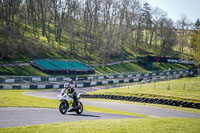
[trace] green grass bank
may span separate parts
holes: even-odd
[[[74,122],[58,123],[41,125],[29,126],[22,127],[6,128],[1,128],[0,131],[5,133],[10,132],[20,133],[23,132],[34,132],[47,133],[45,132],[52,133],[58,132],[75,133],[110,133],[112,132],[123,133],[154,133],[198,133],[200,130],[200,119],[178,118],[140,118],[138,119],[126,119],[110,120],[106,120],[84,121]]]
[[[190,78],[184,78],[175,80],[163,81],[145,84],[136,85],[124,87],[109,89],[105,89],[92,92],[88,93],[89,94],[99,94],[112,95],[131,96],[139,97],[154,98],[169,99],[182,101],[195,102],[200,103],[200,77],[194,77]]]

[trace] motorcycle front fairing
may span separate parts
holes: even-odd
[[[74,99],[69,96],[65,93],[62,93],[58,95],[58,100],[62,102],[63,101],[67,102],[69,106],[70,107],[71,107],[74,101]]]

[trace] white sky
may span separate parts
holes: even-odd
[[[186,15],[187,20],[194,23],[196,22],[197,18],[200,18],[200,0],[142,0],[145,1],[153,7],[153,8],[158,7],[164,11],[167,12],[169,18],[171,18],[175,23],[178,20],[180,20],[182,15]]]

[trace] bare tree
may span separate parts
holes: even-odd
[[[67,23],[67,27],[65,27],[69,30],[67,30],[70,36],[70,53],[71,55],[75,55],[75,35],[77,24],[78,23],[77,16],[79,11],[77,10],[80,8],[80,4],[77,0],[73,0],[69,3],[67,4],[69,4],[68,9],[67,18],[68,22]]]
[[[4,40],[0,41],[0,50],[1,48],[0,54],[0,58],[2,59],[5,57],[9,58],[9,56],[13,56],[16,52],[15,43],[18,38],[19,34],[20,36],[19,29],[19,25],[18,27],[15,23],[15,16],[16,16],[21,3],[22,3],[22,0],[9,1],[7,0],[0,0],[0,16],[1,22],[0,35],[1,37],[2,35],[3,39]]]
[[[162,18],[159,22],[159,30],[160,28],[159,34],[161,41],[160,52],[160,56],[166,56],[168,52],[172,50],[173,46],[177,43],[177,41],[175,29],[173,26],[173,21],[170,19]]]
[[[48,0],[36,0],[35,3],[35,9],[37,10],[35,10],[38,16],[38,18],[39,18],[42,25],[42,35],[45,36],[46,28],[45,23],[46,25],[46,16],[47,18],[46,14],[47,16],[48,3],[49,5]]]
[[[92,16],[93,18],[93,13],[94,7],[92,1],[93,0],[86,0],[85,2],[84,17],[84,31],[85,29],[84,34],[84,49],[85,57],[88,58],[87,52],[88,42],[89,37],[90,39],[91,34],[91,30],[93,21]]]
[[[144,17],[142,13],[142,9],[140,8],[138,8],[137,12],[138,10],[137,15],[137,19],[136,28],[137,26],[136,33],[136,48],[138,48],[138,44],[139,44],[141,38],[142,28],[144,21],[145,18]]]
[[[178,21],[177,22],[177,34],[180,36],[178,37],[179,43],[179,50],[182,54],[184,50],[183,50],[189,42],[188,43],[189,37],[189,35],[188,35],[186,30],[188,30],[189,23],[185,15],[182,15],[180,20]]]
[[[117,2],[112,0],[109,0],[104,3],[105,4],[104,11],[104,17],[105,23],[104,21],[105,38],[106,38],[105,47],[103,48],[104,54],[104,64],[106,67],[108,60],[112,54],[112,50],[115,46],[115,45],[117,38],[116,29],[118,18],[118,12],[119,6]]]
[[[129,33],[130,35],[132,30],[130,29],[132,28],[131,25],[132,27],[131,23],[132,19],[131,16],[131,12],[128,10],[131,8],[131,4],[130,2],[132,1],[128,0],[124,0],[122,3],[122,7],[120,9],[119,27],[121,42],[121,62],[122,64],[125,57],[125,44],[127,43],[129,36],[130,38]]]
[[[154,36],[156,32],[157,29],[158,31],[158,25],[159,21],[161,18],[165,18],[166,16],[165,12],[164,12],[160,9],[159,8],[155,8],[154,10],[153,8],[152,15],[152,24],[150,36],[150,44],[149,44],[151,49],[152,45],[152,43]]]
[[[56,43],[57,41],[60,45],[61,43],[61,37],[65,22],[67,18],[66,16],[67,8],[68,10],[67,6],[69,6],[69,4],[70,0],[52,0],[53,2],[53,7],[52,5],[54,16],[54,21],[55,31],[54,29],[55,33],[55,37]]]

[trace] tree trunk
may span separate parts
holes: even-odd
[[[140,39],[141,29],[140,25],[139,23],[137,31],[136,44],[136,48],[138,48],[138,44]]]
[[[155,29],[155,25],[154,28],[152,30],[150,38],[150,48],[152,48],[152,42],[154,35]]]

